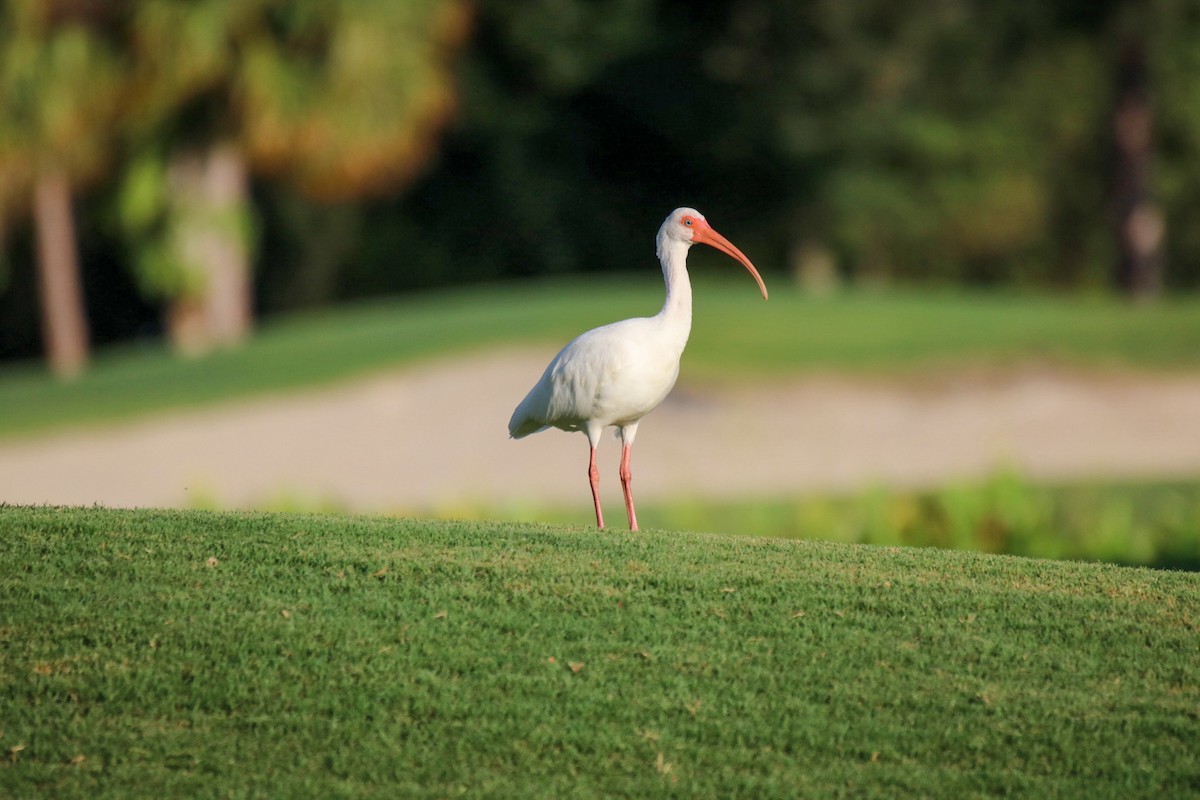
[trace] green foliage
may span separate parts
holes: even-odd
[[[153,229],[159,221],[160,211],[167,201],[165,166],[159,158],[148,155],[132,160],[127,170],[118,205],[120,224],[133,234],[143,234]]]
[[[604,0],[585,4],[550,0],[531,0],[510,4],[495,2],[483,4],[487,23],[496,26],[513,58],[520,61],[528,71],[530,79],[552,96],[580,91],[594,84],[611,64],[642,54],[655,45],[657,3],[650,0]]]
[[[160,153],[148,149],[140,155],[131,159],[119,186],[117,202],[117,218],[128,248],[142,296],[148,299],[183,299],[200,297],[206,289],[212,265],[197,256],[195,247],[187,247],[200,234],[212,237],[242,252],[253,252],[259,234],[251,208],[234,198],[225,203],[217,203],[191,185],[182,185],[178,175],[171,181],[171,167]],[[175,153],[176,158],[196,157],[190,153]]]
[[[952,484],[935,490],[905,491],[878,486],[851,493],[780,498],[761,498],[724,502],[695,498],[644,506],[639,516],[651,525],[712,532],[736,529],[746,534],[867,544],[936,547],[1043,558],[1087,560],[1200,571],[1200,482],[1135,484],[1089,483],[1068,485],[1036,484],[1014,473],[1001,473],[986,481]],[[537,518],[571,519],[578,516],[564,512],[536,513]]]
[[[444,56],[462,36],[465,26],[462,4],[449,0],[404,3],[310,2],[181,3],[176,0],[149,0],[128,16],[124,54],[135,64],[127,99],[133,107],[128,125],[134,146],[118,196],[121,235],[127,241],[144,297],[181,299],[204,294],[212,267],[200,257],[211,258],[211,249],[193,246],[200,235],[252,252],[256,217],[239,195],[214,204],[202,188],[208,179],[202,176],[193,192],[182,186],[189,171],[179,165],[209,148],[233,147],[253,171],[277,176],[308,193],[327,199],[345,199],[392,190],[409,179],[428,151],[432,134],[445,120],[451,100]]]
[[[251,0],[247,2],[156,0],[128,4],[64,4],[13,0],[0,13],[0,223],[22,211],[35,175],[50,169],[63,171],[76,187],[106,172],[124,156],[124,182],[116,193],[118,233],[127,243],[138,285],[147,299],[193,297],[206,291],[214,247],[196,246],[197,239],[220,240],[227,252],[247,251],[254,218],[243,196],[208,205],[170,178],[173,167],[193,154],[227,145],[239,149],[239,161],[321,198],[350,199],[392,191],[412,178],[431,150],[435,133],[447,122],[453,97],[447,63],[468,28],[466,6],[458,0],[412,0],[402,3]],[[234,227],[237,237],[221,235]]]
[[[1195,367],[1200,337],[1200,301],[1184,297],[1149,308],[1133,306],[1111,299],[944,292],[848,293],[822,300],[774,283],[770,302],[764,304],[751,282],[740,275],[732,282],[712,280],[711,273],[696,282],[696,322],[684,363],[681,381],[740,381],[752,378],[784,378],[812,370],[894,375],[972,365],[990,369],[1032,363],[1106,369],[1189,369]],[[533,341],[556,347],[584,328],[626,317],[655,313],[661,300],[661,281],[656,279],[525,283],[428,294],[284,317],[264,325],[258,337],[241,349],[187,362],[174,361],[167,352],[143,347],[118,350],[97,359],[93,369],[67,388],[31,368],[0,373],[0,435],[106,420],[345,379],[451,353]],[[698,258],[693,272],[702,275],[711,268]]]
[[[287,181],[326,196],[353,197],[394,187],[409,176],[430,132],[442,123],[450,100],[445,60],[465,31],[464,8],[457,0],[415,0],[405,3],[292,1],[285,3],[256,0],[250,2],[150,0],[138,4],[125,19],[122,44],[136,75],[130,86],[133,122],[141,137],[167,135],[173,148],[193,146],[208,139],[237,139],[259,171],[278,172]]]
[[[233,65],[237,81],[231,86],[243,126],[243,138],[252,159],[266,171],[278,174],[308,193],[329,200],[392,192],[409,180],[428,154],[434,132],[445,122],[454,101],[445,60],[465,34],[467,25],[465,5],[457,0],[411,0],[406,3],[297,0],[280,9],[264,8],[249,35],[244,35],[242,61]]]
[[[64,171],[76,185],[90,182],[108,166],[114,139],[111,129],[120,115],[121,62],[86,23],[55,24],[51,9],[36,0],[13,0],[0,8],[0,224],[19,215],[26,205],[37,175],[52,171]],[[107,12],[97,13],[97,27],[107,19]]]
[[[676,0],[523,0],[378,2],[301,0],[151,0],[130,4],[65,4],[17,0],[7,5],[0,60],[0,214],[19,215],[34,150],[70,155],[73,175],[93,177],[150,149],[165,153],[217,140],[237,142],[260,182],[254,194],[263,226],[258,305],[268,310],[401,290],[522,275],[631,270],[646,262],[654,226],[670,208],[685,203],[699,207],[738,242],[750,241],[759,266],[804,269],[806,255],[852,282],[1094,287],[1108,283],[1114,263],[1111,144],[1115,65],[1123,42],[1146,43],[1154,119],[1151,191],[1166,215],[1165,264],[1170,288],[1200,286],[1200,117],[1195,110],[1198,20],[1190,0],[991,4],[942,0],[920,10],[879,0],[851,3],[736,0],[699,7]],[[125,233],[141,282],[150,292],[177,292],[186,274],[161,242]],[[85,264],[112,259],[113,242],[93,240]],[[120,319],[129,303],[116,291],[107,314]],[[341,237],[337,247],[312,242],[326,229]],[[84,206],[90,213],[122,193],[113,191]]]
[[[901,548],[876,548],[657,531],[633,535],[547,527],[343,517],[0,507],[0,723],[6,755],[0,789],[9,796],[399,796],[606,797],[986,796],[1001,795],[1114,797],[1185,796],[1200,778],[1193,756],[1198,692],[1193,675],[1200,588],[1195,575]]]
[[[122,180],[118,201],[118,219],[125,236],[136,245],[132,249],[136,277],[143,296],[151,298],[173,298],[197,293],[201,287],[188,280],[189,271],[174,255],[174,248],[170,245],[171,235],[167,232],[170,202],[170,193],[167,186],[166,166],[158,156],[146,154],[131,161]]]
[[[461,279],[464,269],[486,276],[627,268],[636,263],[654,223],[676,204],[696,205],[723,228],[730,221],[759,239],[759,259],[791,265],[799,248],[818,248],[849,280],[1094,287],[1109,283],[1116,257],[1112,209],[1111,133],[1117,59],[1123,42],[1139,36],[1148,44],[1156,126],[1152,191],[1168,213],[1166,265],[1169,286],[1194,287],[1200,279],[1200,226],[1195,225],[1200,169],[1193,75],[1197,20],[1188,2],[1157,0],[1148,7],[1126,2],[991,5],[951,0],[920,9],[880,0],[853,3],[740,0],[704,6],[666,1],[652,14],[639,2],[588,3],[510,0],[480,4],[478,35],[462,61],[463,115],[436,170],[401,207],[417,224],[396,232],[403,245],[447,280]],[[462,238],[460,224],[486,207],[493,235]],[[580,219],[605,236],[578,236]],[[429,282],[423,273],[406,285],[397,274],[395,288]],[[581,42],[581,26],[596,35]]]

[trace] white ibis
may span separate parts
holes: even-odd
[[[517,439],[553,427],[566,431],[584,431],[590,444],[589,478],[598,528],[605,528],[600,503],[596,448],[603,429],[614,425],[622,442],[622,457],[619,471],[630,529],[636,531],[638,527],[631,487],[630,454],[640,420],[663,401],[676,383],[681,358],[691,329],[692,297],[686,262],[687,250],[696,242],[707,244],[740,261],[756,280],[765,300],[769,293],[749,258],[710,226],[703,215],[692,208],[678,208],[669,215],[657,233],[656,248],[666,283],[666,299],[660,312],[653,317],[626,319],[585,332],[566,345],[550,363],[537,383],[516,408],[509,423],[510,437]]]

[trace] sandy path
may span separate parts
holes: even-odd
[[[440,362],[341,386],[231,404],[94,430],[0,444],[0,501],[12,503],[101,504],[112,506],[257,506],[289,498],[308,504],[323,501],[362,511],[451,512],[459,504],[588,504],[585,437],[551,431],[517,442],[506,439],[507,417],[552,354],[549,350],[509,351]],[[639,500],[685,495],[723,496],[855,488],[871,481],[914,487],[981,474],[1007,464],[1038,478],[1195,476],[1200,474],[1200,375],[1141,378],[1028,370],[998,375],[943,375],[897,381],[812,377],[775,387],[680,388],[642,424],[633,462]],[[604,501],[620,517],[616,442],[607,437],[600,453]]]

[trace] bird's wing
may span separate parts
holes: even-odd
[[[582,334],[561,350],[551,362],[541,378],[517,408],[510,422],[510,434],[516,439],[551,426],[570,431],[635,421],[658,405],[674,384],[678,371],[678,354],[653,346],[655,331],[650,319],[636,318],[607,325]]]
[[[508,424],[512,438],[521,438],[551,426],[570,431],[582,430],[595,413],[602,387],[620,367],[626,356],[618,338],[613,336],[613,324],[583,333],[565,346],[549,364],[540,379],[516,408]]]

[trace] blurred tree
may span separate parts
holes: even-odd
[[[481,3],[476,39],[462,66],[465,111],[444,151],[441,169],[403,201],[405,214],[420,224],[393,233],[415,260],[454,266],[453,279],[643,265],[645,223],[681,201],[718,210],[754,236],[771,258],[867,281],[903,280],[1096,286],[1108,285],[1120,252],[1111,234],[1111,80],[1125,18],[1137,19],[1146,39],[1151,78],[1161,95],[1173,97],[1148,178],[1161,192],[1168,218],[1193,213],[1172,198],[1198,194],[1180,175],[1195,175],[1200,126],[1195,109],[1195,1],[1058,0],[1052,3],[986,4],[971,0],[939,0],[919,6],[884,2],[741,0],[700,6],[682,2],[509,0]],[[1168,254],[1192,238],[1189,259],[1169,258],[1167,277],[1182,286],[1200,280],[1199,226],[1171,224]],[[455,221],[483,202],[497,224],[486,242],[454,236]],[[390,277],[392,289],[452,278],[432,270]],[[581,217],[615,235],[582,240],[572,232]],[[389,262],[382,254],[356,260],[359,265]]]
[[[76,246],[72,201],[73,191],[96,177],[107,166],[112,142],[111,125],[119,112],[120,64],[102,40],[102,31],[113,22],[113,10],[99,2],[55,2],[51,0],[11,0],[0,12],[0,229],[26,211],[32,214],[37,234],[37,271],[44,349],[50,367],[60,377],[72,377],[84,368],[88,353],[88,333]]]
[[[624,105],[623,97],[638,95],[639,87],[615,75],[626,64],[641,64],[681,38],[661,20],[658,0],[485,0],[478,4],[474,40],[458,64],[463,108],[440,151],[437,169],[397,203],[375,205],[364,209],[374,234],[349,261],[341,295],[386,291],[515,275],[579,272],[653,265],[653,231],[664,214],[683,201],[703,204],[695,177],[707,174],[669,150],[672,144]],[[400,252],[412,267],[401,272],[392,266]],[[486,236],[477,222],[486,217]]]
[[[684,202],[707,210],[758,255],[761,265],[788,264],[830,286],[836,279],[1110,287],[1121,252],[1114,114],[1122,43],[1140,41],[1154,135],[1133,162],[1141,196],[1158,205],[1161,223],[1137,229],[1163,236],[1154,261],[1165,288],[1200,287],[1200,7],[1195,0],[1055,0],[1046,4],[937,0],[917,6],[874,0],[740,0],[703,4],[671,0],[479,0],[471,4],[473,39],[451,70],[450,58],[467,27],[464,1],[236,0],[18,0],[3,12],[42,21],[38,30],[83,29],[101,77],[107,45],[129,57],[115,65],[121,90],[114,105],[97,89],[91,117],[118,130],[129,147],[118,205],[143,291],[172,299],[173,317],[198,317],[219,283],[230,287],[232,318],[246,320],[252,257],[258,282],[257,307],[265,310],[444,283],[552,273],[654,268],[650,234],[667,210]],[[9,219],[34,207],[29,157],[7,157],[0,179]],[[12,113],[0,121],[5,153],[33,153],[42,140]],[[49,47],[20,60],[5,45],[5,72],[49,57]],[[70,162],[66,175],[76,191],[92,173]],[[217,251],[232,265],[223,284],[212,275]],[[434,153],[433,136],[450,131]]]
[[[1140,4],[1129,2],[1128,16],[1138,23],[1147,46],[1148,74],[1153,91],[1154,133],[1150,180],[1164,215],[1166,236],[1162,244],[1161,265],[1164,285],[1200,287],[1200,79],[1200,5],[1193,0],[1155,0],[1148,10]]]
[[[792,4],[778,0],[743,0],[732,7],[727,26],[729,35],[706,44],[705,65],[714,80],[734,88],[740,127],[760,142],[764,155],[809,182],[789,192],[798,238],[823,241],[852,276],[887,280],[896,277],[984,281],[1013,280],[1059,256],[1054,217],[1062,196],[1098,157],[1094,140],[1104,109],[1101,54],[1080,44],[1103,19],[1102,4],[982,4],[964,0],[938,0],[914,14],[910,7],[886,2]]]
[[[410,2],[226,0],[146,0],[134,9],[130,42],[135,71],[131,113],[143,132],[141,151],[126,173],[121,205],[122,224],[135,245],[144,287],[170,299],[169,326],[175,343],[189,353],[237,342],[247,333],[251,316],[249,257],[253,235],[247,174],[250,170],[285,181],[321,201],[342,201],[392,191],[409,180],[427,158],[436,134],[454,105],[447,58],[466,32],[466,6],[457,0]]]

